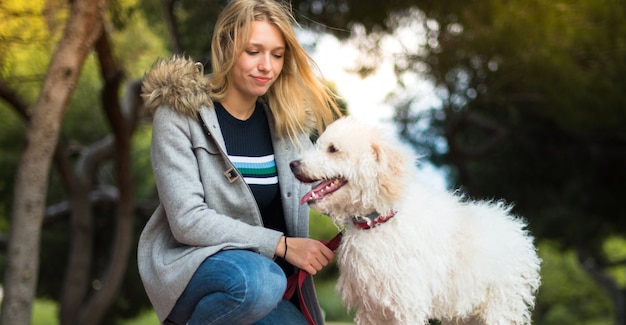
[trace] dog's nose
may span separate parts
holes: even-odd
[[[295,172],[300,169],[299,168],[301,164],[300,160],[295,160],[289,163],[292,172]]]

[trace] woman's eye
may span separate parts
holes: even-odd
[[[250,55],[254,55],[259,53],[258,51],[250,50],[246,50],[246,53]]]
[[[282,54],[274,54],[273,56],[278,59],[284,58],[282,57],[285,55]]]

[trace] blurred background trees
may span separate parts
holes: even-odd
[[[537,324],[626,324],[626,240],[626,212],[621,199],[626,176],[626,2],[614,0],[530,0],[440,1],[292,0],[293,13],[304,28],[354,42],[363,53],[354,70],[365,78],[375,70],[381,57],[388,54],[382,45],[385,38],[405,35],[402,51],[393,55],[399,86],[388,98],[396,110],[394,120],[402,136],[430,161],[445,171],[450,188],[460,188],[471,198],[502,198],[515,204],[515,212],[528,219],[544,260],[542,272],[543,281],[534,317]],[[108,0],[102,12],[102,29],[90,45],[74,87],[67,88],[68,105],[60,108],[58,138],[45,184],[45,209],[42,216],[20,217],[20,221],[30,223],[29,234],[13,229],[16,207],[26,202],[15,194],[24,152],[34,145],[26,140],[37,116],[45,82],[54,76],[54,56],[70,31],[65,30],[74,7],[99,3],[91,0],[6,0],[0,4],[0,205],[0,232],[13,235],[1,237],[0,265],[4,268],[5,289],[9,267],[7,246],[40,248],[28,258],[39,260],[35,296],[58,302],[60,324],[116,324],[151,309],[137,274],[135,251],[137,236],[157,202],[149,159],[150,123],[138,100],[138,81],[158,57],[181,52],[207,64],[212,26],[225,0]],[[330,269],[318,276],[318,287],[329,320],[350,320],[332,292],[336,269]],[[434,85],[441,105],[424,108],[410,84],[415,79],[426,79]],[[312,234],[326,240],[337,230],[321,216],[313,215]],[[3,310],[11,297],[4,295]],[[30,306],[21,313],[31,314]]]

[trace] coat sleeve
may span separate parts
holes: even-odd
[[[182,244],[192,246],[227,246],[252,249],[272,259],[282,233],[263,227],[259,221],[255,222],[254,213],[249,210],[257,208],[249,205],[226,207],[212,207],[207,204],[207,188],[211,191],[227,191],[220,186],[208,187],[202,184],[197,156],[192,142],[191,131],[192,124],[199,122],[165,106],[157,109],[154,114],[151,153],[154,174],[160,200],[165,210],[171,231],[175,239]],[[247,219],[241,217],[241,214],[248,215]],[[217,169],[215,173],[223,173]],[[234,216],[227,213],[239,214]]]

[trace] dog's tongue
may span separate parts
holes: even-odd
[[[300,203],[301,205],[311,200],[314,200],[312,199],[313,195],[313,191],[311,191],[307,193],[301,198]]]
[[[312,201],[318,200],[331,193],[337,190],[346,184],[347,180],[336,178],[328,180],[324,180],[317,185],[310,191],[303,196],[300,201],[300,204],[303,204]]]

